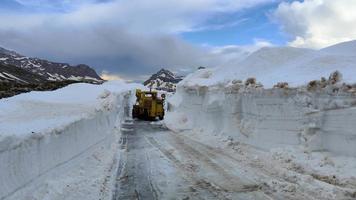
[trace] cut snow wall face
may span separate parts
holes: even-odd
[[[320,92],[316,92],[312,93],[305,91],[294,89],[271,89],[267,90],[261,89],[251,89],[236,91],[226,89],[228,88],[211,89],[204,92],[200,89],[189,89],[179,88],[176,94],[180,101],[172,103],[172,112],[168,112],[166,118],[166,123],[169,128],[177,130],[188,129],[200,129],[213,134],[221,134],[231,137],[236,140],[267,150],[278,147],[295,146],[301,146],[310,151],[324,150],[343,155],[356,156],[356,107],[353,107],[356,101],[356,97],[348,93],[329,94]]]
[[[95,146],[103,142],[112,140],[114,132],[113,129],[127,114],[124,108],[127,107],[129,96],[118,95],[117,103],[121,104],[116,106],[108,111],[98,111],[95,116],[89,119],[83,119],[73,123],[62,130],[53,132],[46,134],[42,137],[32,137],[24,141],[20,144],[9,149],[0,149],[0,199],[7,199],[13,193],[31,183],[45,174],[66,163],[71,162]]]

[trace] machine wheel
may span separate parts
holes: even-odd
[[[143,117],[145,120],[149,120],[149,116],[148,111],[149,110],[145,109],[144,108]]]
[[[132,118],[137,118],[138,117],[137,114],[137,109],[135,105],[132,110]]]
[[[163,111],[162,115],[159,116],[159,120],[163,120],[164,118],[165,112]]]

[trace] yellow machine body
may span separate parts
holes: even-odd
[[[161,121],[164,117],[164,102],[165,96],[163,95],[159,98],[158,95],[156,91],[143,91],[137,88],[136,93],[136,102],[132,110],[132,116],[133,118],[137,118],[145,120],[154,120],[158,117]]]

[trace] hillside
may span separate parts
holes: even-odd
[[[0,82],[11,82],[21,84],[28,84],[33,83],[33,84],[45,82],[47,81],[45,78],[37,74],[31,73],[24,69],[9,65],[6,65],[0,64]]]
[[[9,65],[0,64],[0,98],[10,97],[21,93],[33,91],[45,91],[58,89],[73,83],[78,83],[79,81],[72,80],[68,80],[50,81],[39,75],[28,71],[24,69]]]
[[[53,62],[37,58],[32,58],[24,56],[14,51],[11,51],[0,47],[0,64],[6,65],[10,65],[18,67],[26,70],[30,72],[38,75],[44,78],[49,81],[65,81],[63,80],[80,81],[99,83],[103,81],[98,75],[93,69],[86,65],[80,64],[81,65],[71,66],[70,64]]]

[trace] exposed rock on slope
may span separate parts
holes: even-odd
[[[182,80],[182,77],[176,75],[170,71],[165,69],[161,69],[161,70],[156,73],[157,74],[152,75],[149,79],[144,82],[144,85],[149,87],[153,89],[166,91],[169,92],[174,92],[176,89],[176,84]]]
[[[66,80],[79,81],[83,81],[97,83],[101,82],[102,80],[93,69],[86,65],[81,64],[81,65],[74,66],[64,63],[58,63],[45,60],[37,58],[32,58],[21,55],[16,52],[5,49],[0,47],[0,64],[9,65],[15,66],[26,70],[30,72],[38,75],[43,77],[47,80],[52,81],[62,81]]]
[[[8,83],[13,82],[11,83],[26,84],[31,84],[42,83],[48,81],[43,77],[41,76],[27,71],[27,70],[13,66],[0,64],[0,82],[4,83]]]
[[[50,81],[43,77],[37,74],[33,73],[21,68],[9,65],[0,64],[0,99],[6,97],[10,97],[21,93],[33,91],[41,91],[54,90],[68,85],[73,83],[84,82],[82,81],[68,80],[64,80]],[[92,81],[89,82],[93,83]]]

